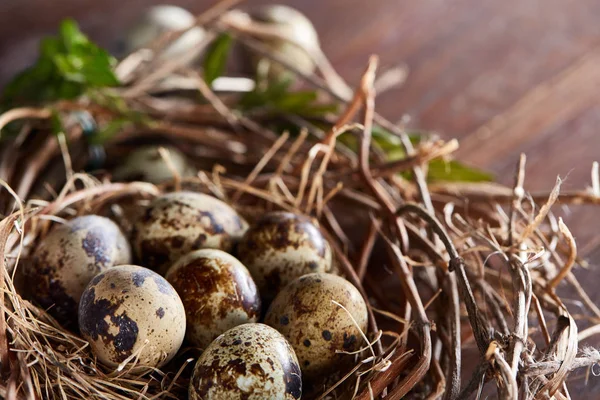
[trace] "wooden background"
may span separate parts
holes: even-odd
[[[383,67],[405,63],[410,67],[409,81],[402,87],[378,97],[378,109],[393,120],[409,114],[412,126],[436,131],[446,138],[455,137],[461,139],[460,159],[495,172],[499,181],[510,184],[519,153],[526,152],[528,159],[525,189],[531,190],[551,189],[557,175],[567,178],[562,188],[573,189],[589,185],[591,164],[600,157],[600,0],[418,0],[283,0],[307,14],[314,22],[320,34],[324,50],[343,77],[351,83],[356,82],[370,54],[379,53]],[[68,16],[76,18],[88,34],[104,46],[111,47],[142,8],[160,1],[148,0],[0,0],[0,87],[16,72],[34,60],[38,38],[55,31],[59,20]],[[575,234],[580,251],[590,262],[590,269],[577,271],[593,299],[600,303],[598,284],[600,210],[593,207],[565,207],[559,210]],[[571,393],[574,398],[589,398],[600,391],[600,379],[593,379],[586,385],[575,383]],[[172,0],[172,2],[199,13],[213,2],[204,0]]]

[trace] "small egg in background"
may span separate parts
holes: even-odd
[[[302,397],[302,379],[298,361],[291,346],[281,334],[267,325],[253,323],[238,326],[222,334],[211,343],[197,361],[189,387],[189,400],[296,400]]]
[[[22,271],[26,292],[62,324],[69,327],[76,326],[77,310],[80,298],[86,286],[95,275],[114,266],[131,262],[131,251],[128,241],[117,225],[108,218],[95,215],[88,215],[71,219],[65,224],[55,225],[35,250],[30,263],[25,263]]]
[[[134,354],[139,358],[138,366],[159,367],[165,364],[176,355],[184,339],[186,322],[184,307],[175,289],[162,277],[149,269],[132,265],[122,265],[107,270],[94,277],[82,295],[78,313],[81,336],[90,343],[93,352],[102,364],[114,368]]]
[[[225,203],[209,195],[198,193],[181,191],[169,193],[159,196],[153,200],[140,218],[135,222],[132,234],[132,245],[141,265],[163,274],[177,259],[193,250],[204,248],[213,248],[230,251],[247,229],[247,223],[235,210]]]
[[[156,5],[148,8],[124,35],[124,40],[119,43],[118,57],[124,57],[135,51],[148,46],[164,33],[170,31],[182,30],[190,27],[195,24],[195,18],[193,14],[186,10],[180,7],[171,5]],[[168,45],[161,57],[165,59],[172,59],[180,57],[191,51],[203,41],[206,35],[205,31],[200,27],[194,27],[179,38]]]
[[[265,323],[280,331],[292,345],[299,360],[303,375],[307,379],[320,378],[322,374],[327,374],[349,362],[353,359],[351,355],[335,353],[339,351],[353,352],[366,345],[359,330],[366,332],[368,321],[367,307],[359,291],[349,282],[343,278],[332,274],[320,273],[306,274],[295,280],[283,289],[272,302],[265,318]],[[331,301],[334,300],[345,307],[346,311]],[[350,315],[354,318],[360,329],[354,323]]]
[[[311,52],[320,52],[320,47],[318,34],[311,21],[302,13],[298,10],[285,5],[269,4],[253,8],[250,12],[250,16],[256,21],[278,29],[281,34],[293,39],[299,46],[286,40],[276,39],[262,39],[263,43],[269,50],[292,63],[302,73],[309,75],[314,72],[316,65],[312,57],[305,49]],[[259,55],[255,54],[249,50],[255,63],[259,64],[258,68],[262,68],[260,64],[265,65],[269,77],[273,79],[279,79],[290,73],[286,68],[278,63],[270,61]]]
[[[220,250],[212,249],[202,249],[190,253],[178,260],[168,271],[165,277],[173,286],[180,296],[185,307],[187,325],[186,336],[191,343],[201,348],[205,348],[218,336],[233,327],[247,323],[257,322],[260,315],[261,300],[254,282],[248,271],[242,263],[231,255]]]
[[[192,176],[194,173],[194,169],[187,160],[184,154],[174,147],[167,146],[143,146],[130,152],[123,162],[113,172],[113,181],[143,181],[157,184],[165,182],[173,179],[176,172],[180,177]],[[158,151],[162,147],[167,151],[170,162],[174,171],[170,167]]]
[[[286,212],[272,212],[264,215],[251,225],[239,244],[237,253],[238,257],[251,273],[263,298],[270,300],[277,294],[280,289],[295,279],[306,274],[316,272],[330,272],[332,262],[332,253],[329,245],[317,227],[313,223],[309,217]]]

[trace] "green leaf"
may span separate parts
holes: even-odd
[[[491,181],[495,178],[491,173],[474,168],[466,165],[454,160],[447,162],[441,159],[434,159],[429,164],[427,180],[431,182],[438,182],[442,181],[449,182],[484,182]]]
[[[442,159],[435,159],[429,163],[427,180],[430,182],[438,182],[442,181],[451,182],[476,182],[489,181],[493,180],[493,175],[489,173],[466,165],[454,160],[448,162]],[[406,154],[399,138],[387,130],[377,125],[374,125],[372,131],[373,142],[381,148],[386,154],[388,160],[393,161],[400,160],[406,157]],[[427,136],[427,132],[413,131],[408,131],[407,133],[412,144],[417,146],[423,138]],[[404,174],[405,177],[410,178],[410,172]]]
[[[134,124],[127,118],[118,118],[110,121],[106,125],[99,129],[97,133],[90,138],[90,144],[101,144],[109,140],[125,129],[125,128]]]
[[[203,66],[204,70],[204,80],[210,85],[214,80],[222,75],[225,69],[230,52],[232,42],[232,38],[228,33],[223,33],[214,40],[208,50],[205,57]]]
[[[6,87],[1,98],[2,108],[8,108],[23,104],[39,103],[64,99],[72,99],[78,97],[89,89],[116,86],[120,83],[113,70],[116,60],[105,51],[89,40],[79,29],[73,20],[67,19],[61,23],[59,34],[55,37],[45,38],[40,42],[38,59],[36,63],[19,74]]]
[[[64,132],[64,128],[62,120],[58,112],[54,110],[53,109],[50,119],[50,124],[52,133],[56,135],[60,134]]]
[[[378,125],[374,125],[372,129],[372,136],[373,140],[382,150],[386,151],[391,150],[398,151],[399,145],[402,149],[402,142],[400,138],[392,133],[386,129]],[[412,131],[406,131],[410,141],[413,145],[417,145],[427,134],[426,132]]]
[[[302,114],[311,117],[315,117],[322,116],[329,113],[335,113],[339,110],[339,106],[336,104],[330,103],[332,104],[312,104],[304,110],[303,109]]]
[[[400,160],[406,157],[406,153],[403,146],[400,138],[389,131],[378,125],[374,125],[372,129],[372,135],[373,143],[379,147],[384,152],[385,152],[389,161],[395,161]],[[417,145],[427,133],[412,131],[407,131],[409,139],[413,145]]]
[[[310,91],[304,90],[300,91],[292,89],[293,80],[285,76],[278,80],[265,81],[266,85],[259,85],[251,92],[246,93],[240,100],[238,106],[245,111],[250,111],[254,109],[259,109],[270,112],[294,114],[305,117],[315,117],[322,116],[328,113],[337,111],[339,105],[318,103],[318,97],[316,91]]]
[[[316,92],[306,91],[298,91],[296,92],[292,92],[280,97],[274,104],[277,108],[283,111],[292,111],[306,109],[316,100],[317,96]]]
[[[85,35],[80,31],[77,24],[74,20],[70,19],[66,19],[61,23],[60,30],[60,38],[67,50],[71,50],[74,47],[80,45],[85,45],[89,43],[89,41]]]
[[[352,132],[351,131],[347,131],[338,136],[336,140],[343,144],[350,149],[355,152],[359,152],[359,140],[356,135]]]

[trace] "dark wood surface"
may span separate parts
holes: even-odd
[[[323,48],[343,77],[351,83],[356,82],[370,54],[379,53],[383,67],[405,63],[410,67],[409,81],[402,87],[378,97],[378,108],[389,118],[398,119],[405,114],[411,116],[411,126],[437,131],[445,138],[455,137],[461,139],[460,159],[495,172],[499,181],[510,184],[519,154],[524,151],[528,156],[526,190],[550,189],[558,175],[566,179],[564,189],[576,189],[589,185],[591,165],[600,155],[600,0],[508,0],[504,1],[478,0],[293,0],[283,2],[302,10],[313,20],[321,36]],[[110,47],[143,8],[160,1],[124,0],[0,0],[0,87],[16,72],[34,60],[38,38],[55,31],[59,20],[68,16],[76,18],[87,33],[104,46]],[[576,237],[581,252],[590,262],[590,269],[577,271],[593,299],[600,303],[600,294],[597,289],[600,250],[597,245],[600,213],[596,207],[564,207],[560,210]],[[199,13],[213,2],[203,0],[180,0],[171,2]],[[574,398],[589,398],[600,391],[600,384],[593,378],[586,387],[573,393]]]

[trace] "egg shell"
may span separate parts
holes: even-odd
[[[261,293],[265,299],[271,299],[286,285],[298,277],[309,273],[330,271],[332,262],[332,253],[329,245],[317,227],[309,217],[286,212],[271,212],[263,216],[250,227],[240,242],[238,248],[238,257],[251,273]]]
[[[154,199],[141,217],[136,221],[132,234],[132,244],[141,265],[164,274],[170,265],[182,256],[193,250],[204,248],[213,248],[230,251],[236,241],[238,241],[247,229],[247,223],[237,212],[224,202],[205,194],[181,191],[164,194]]]
[[[113,179],[116,181],[131,181],[135,180],[148,182],[158,184],[170,180],[174,178],[174,173],[159,152],[160,146],[143,146],[131,152],[122,164],[113,171]],[[184,154],[174,147],[163,146],[168,153],[169,159],[176,173],[183,177],[192,175],[194,170],[188,163]]]
[[[94,215],[88,215],[71,219],[66,224],[56,225],[41,242],[35,251],[31,263],[26,263],[23,272],[28,290],[32,298],[45,308],[64,325],[76,324],[77,307],[81,296],[86,286],[95,275],[115,265],[131,263],[131,251],[128,241],[116,224],[108,218]]]
[[[215,338],[229,329],[245,323],[257,322],[260,315],[261,300],[255,284],[245,266],[233,256],[220,250],[214,249],[202,249],[190,253],[178,260],[168,271],[165,277],[173,286],[180,296],[185,307],[187,325],[186,336],[191,343],[205,349]]]
[[[275,53],[287,60],[292,62],[297,69],[305,74],[309,75],[313,73],[316,67],[316,64],[311,55],[306,52],[305,48],[316,53],[320,49],[318,33],[309,18],[299,11],[289,6],[274,4],[267,4],[259,7],[251,11],[252,18],[258,21],[277,27],[282,34],[294,39],[301,47],[288,41],[277,39],[263,40],[265,46]],[[260,57],[261,61],[267,63],[269,76],[273,78],[280,77],[281,75],[290,73],[285,67],[279,64]]]
[[[119,56],[123,57],[128,55],[132,52],[146,47],[163,34],[169,31],[183,30],[189,28],[195,24],[195,16],[184,8],[172,5],[157,5],[148,8],[125,34],[124,39],[120,43]],[[206,32],[200,27],[195,27],[185,32],[177,39],[169,44],[161,53],[160,57],[165,60],[169,59],[180,58],[195,49],[206,37]]]
[[[292,400],[301,398],[302,390],[302,379],[298,361],[291,346],[281,334],[274,329],[264,324],[244,324],[227,331],[212,342],[197,361],[189,387],[189,400]]]
[[[352,356],[336,353],[336,350],[349,352],[354,351],[365,345],[362,335],[350,316],[352,316],[362,331],[366,332],[368,320],[367,307],[359,291],[349,282],[341,277],[332,274],[314,273],[298,278],[283,289],[273,301],[265,317],[265,323],[275,328],[286,337],[294,349],[300,363],[304,377],[312,379],[328,372],[352,360]],[[332,302],[332,299],[344,306],[348,312]]]
[[[103,364],[114,368],[134,354],[139,357],[138,366],[160,367],[174,357],[184,340],[186,323],[184,306],[174,288],[162,277],[149,269],[132,265],[125,265],[112,268],[94,277],[83,293],[79,308],[79,326],[82,337],[90,343],[92,351]]]

